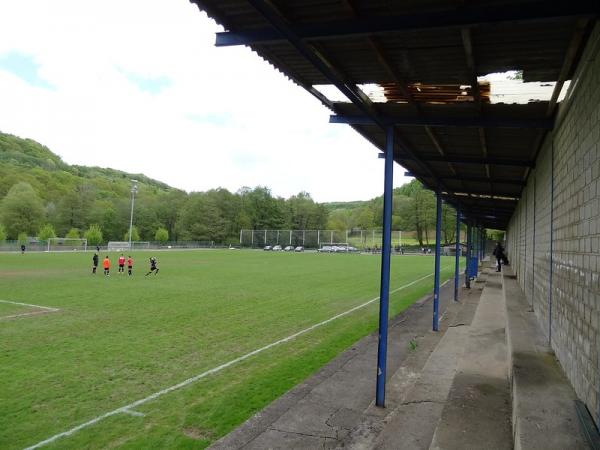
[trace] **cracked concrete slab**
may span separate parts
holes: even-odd
[[[329,424],[328,421],[340,408],[325,405],[321,403],[303,399],[293,408],[289,410],[273,423],[270,427],[281,431],[312,435],[316,435],[335,439],[339,438],[336,428]]]

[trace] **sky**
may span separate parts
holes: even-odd
[[[189,192],[221,187],[236,191],[243,186],[268,186],[276,196],[287,197],[306,190],[318,202],[371,199],[383,192],[383,164],[376,149],[348,126],[328,124],[329,111],[307,92],[293,83],[246,47],[218,48],[214,46],[215,32],[223,30],[188,0],[107,0],[100,2],[85,0],[1,0],[0,10],[0,131],[35,140],[47,146],[69,164],[108,167],[134,173],[141,173]],[[407,182],[403,168],[395,164],[395,187]]]

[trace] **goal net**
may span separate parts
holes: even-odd
[[[148,241],[132,241],[132,245],[131,248],[134,249],[149,249],[150,247],[150,242]]]
[[[129,247],[129,242],[125,241],[109,241],[107,245],[107,250],[110,251],[122,251],[127,250],[131,247]]]
[[[49,238],[47,241],[47,251],[75,251],[79,250],[86,251],[87,249],[87,239],[83,238]]]

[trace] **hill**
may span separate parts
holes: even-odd
[[[137,179],[142,185],[164,191],[168,191],[174,189],[166,184],[152,179],[142,174],[132,174],[108,168],[92,167],[69,165],[45,146],[31,139],[23,139],[13,135],[0,133],[0,198],[5,196],[12,185],[19,181],[25,181],[32,185],[43,199],[55,199],[57,194],[63,194],[71,190],[77,185],[85,182],[89,182],[97,187],[101,196],[111,196],[128,192],[131,186],[130,179]]]
[[[212,241],[225,244],[239,240],[240,229],[325,228],[328,214],[324,206],[315,203],[307,192],[302,192],[288,199],[273,197],[268,187],[244,187],[234,194],[221,187],[204,192],[187,193],[141,174],[133,174],[109,168],[89,167],[68,164],[41,143],[0,132],[0,239],[16,239],[19,234],[38,236],[43,225],[50,225],[58,236],[64,236],[68,233],[81,235],[93,224],[98,225],[102,232],[102,241],[123,240],[129,229],[131,179],[139,180],[135,206],[135,235],[142,240],[157,240],[157,229],[166,229],[169,240]]]

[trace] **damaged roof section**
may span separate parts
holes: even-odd
[[[599,15],[599,0],[571,0],[567,2],[553,2],[545,0],[489,0],[465,3],[454,0],[414,0],[399,2],[384,0],[190,0],[225,27],[226,31],[217,34],[216,46],[246,45],[334,112],[331,122],[350,125],[380,150],[385,148],[386,131],[393,130],[395,138],[394,159],[432,190],[441,190],[449,204],[460,204],[464,216],[493,228],[505,228],[547,133],[553,126],[559,100],[574,72]],[[510,76],[506,71],[521,71]]]
[[[525,104],[535,102],[550,101],[557,81],[547,82],[523,82],[521,71],[509,71],[509,72],[489,74],[478,78],[478,87],[480,100],[476,100],[471,85],[457,84],[437,84],[413,83],[402,85],[397,83],[365,84],[359,86],[373,103],[408,103],[412,102],[434,104],[472,103],[478,101],[487,104]],[[332,102],[350,102],[334,85],[320,85],[315,87]],[[571,81],[566,80],[557,101],[562,101]]]

